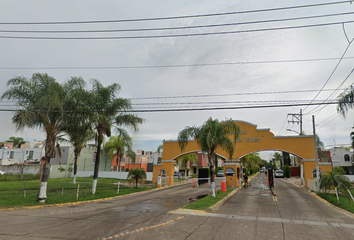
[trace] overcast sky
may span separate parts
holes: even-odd
[[[91,78],[99,79],[104,85],[119,83],[122,87],[120,96],[132,99],[134,109],[193,108],[267,105],[269,101],[276,101],[271,104],[295,104],[336,98],[346,88],[353,84],[353,75],[346,79],[354,66],[354,46],[350,46],[338,68],[334,70],[348,46],[348,41],[354,37],[354,23],[347,23],[343,25],[308,26],[327,23],[354,21],[354,14],[342,14],[354,12],[354,4],[347,3],[269,11],[262,11],[204,17],[193,17],[172,19],[93,23],[87,24],[3,24],[11,23],[101,21],[129,19],[142,19],[237,12],[298,6],[322,3],[322,1],[247,1],[184,0],[174,1],[163,0],[119,1],[54,1],[20,1],[13,0],[0,2],[0,95],[7,89],[6,82],[11,78],[22,75],[28,77],[37,72],[47,73],[62,83],[72,76],[82,76],[88,83]],[[260,128],[270,128],[275,135],[297,135],[285,129],[299,130],[299,124],[288,124],[288,113],[298,113],[303,108],[304,131],[307,135],[312,133],[311,115],[315,115],[318,134],[326,146],[350,144],[350,135],[354,122],[354,109],[344,118],[336,114],[336,105],[324,106],[295,106],[291,107],[172,112],[137,113],[146,120],[135,137],[134,149],[154,150],[164,139],[176,139],[179,131],[188,126],[200,126],[210,117],[222,120],[229,118],[246,121],[255,124]],[[229,26],[162,30],[116,32],[37,33],[3,32],[16,30],[81,31],[85,30],[150,29],[275,20],[310,16],[314,17],[297,20],[245,24]],[[0,142],[12,136],[20,136],[29,141],[44,139],[42,130],[27,129],[18,133],[11,121],[13,112],[0,111]],[[118,37],[140,37],[125,39],[32,39],[3,37],[91,38]],[[0,105],[1,110],[11,108],[10,103],[3,101]],[[193,33],[221,33],[225,34],[186,36]],[[178,37],[164,37],[140,38],[144,36],[164,36],[169,35],[185,35]],[[156,97],[173,97],[177,96],[200,96],[194,97],[152,99]],[[178,103],[181,105],[164,105],[156,103]],[[230,103],[241,101],[258,101],[262,102]],[[313,16],[336,14],[336,16],[316,17]],[[257,30],[240,33],[234,31]],[[260,29],[274,29],[266,31]],[[202,66],[197,64],[211,64]],[[224,102],[218,104],[210,102]]]

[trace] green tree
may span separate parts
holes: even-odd
[[[7,86],[11,88],[2,95],[2,99],[15,100],[20,107],[20,109],[15,111],[12,120],[18,130],[22,130],[27,127],[32,128],[44,129],[46,135],[45,144],[45,154],[43,158],[43,162],[41,174],[41,184],[38,198],[40,202],[45,202],[47,197],[46,193],[47,189],[47,182],[49,174],[50,164],[50,160],[55,148],[55,144],[57,137],[63,130],[63,111],[65,108],[65,99],[66,93],[61,85],[52,77],[46,74],[36,73],[31,78],[21,77],[16,77],[7,81]]]
[[[9,142],[13,143],[13,148],[15,148],[19,147],[20,144],[24,143],[24,139],[21,137],[15,137],[13,136],[9,138],[10,139],[5,142]]]
[[[341,167],[339,166],[337,166],[333,168],[333,172],[340,175],[345,175],[346,174],[345,170]]]
[[[108,152],[108,157],[112,157],[115,155],[117,156],[116,160],[117,166],[117,172],[120,171],[120,166],[122,159],[124,155],[125,154],[130,157],[135,159],[135,154],[132,149],[132,139],[128,134],[124,134],[122,135],[114,136],[110,138],[108,142],[105,143],[104,149],[109,151]]]
[[[348,177],[339,173],[338,171],[326,171],[327,174],[322,174],[320,180],[320,189],[324,189],[329,191],[332,188],[330,187],[334,187],[337,195],[337,199],[339,203],[338,193],[338,189],[344,189],[342,190],[350,189],[351,185]]]
[[[352,85],[351,88],[346,91],[340,95],[339,100],[337,107],[337,112],[339,112],[342,116],[346,117],[346,115],[349,110],[350,109],[354,108],[354,88]]]
[[[157,153],[160,154],[163,149],[163,144],[160,144],[157,148]]]
[[[86,82],[80,77],[73,77],[63,85],[64,91],[67,93],[66,98],[66,112],[64,115],[64,128],[63,130],[68,137],[68,142],[72,143],[74,150],[74,155],[73,184],[75,184],[76,180],[78,161],[81,152],[83,148],[84,148],[88,141],[93,140],[95,135],[93,130],[92,125],[89,120],[89,114],[85,110],[87,106],[87,103],[90,97],[88,91],[85,90]]]
[[[284,177],[289,178],[290,178],[291,174],[291,167],[288,165],[284,165],[286,166],[283,166],[282,170],[284,174]]]
[[[187,177],[187,169],[189,164],[187,163],[194,162],[194,163],[197,162],[198,164],[198,158],[196,154],[194,153],[190,153],[185,155],[184,155],[178,158],[176,161],[179,166],[180,164],[183,170],[184,168],[185,173],[185,177]]]
[[[350,134],[351,140],[351,147],[353,150],[353,154],[352,158],[354,159],[354,132],[353,130]],[[354,129],[354,126],[351,128]]]
[[[122,131],[122,127],[126,126],[131,127],[136,131],[138,130],[138,124],[142,124],[143,119],[125,112],[131,110],[131,104],[130,100],[116,97],[120,89],[120,85],[116,83],[105,87],[97,80],[93,79],[92,82],[92,88],[90,95],[89,112],[91,112],[90,120],[94,127],[96,134],[96,146],[97,146],[94,170],[93,179],[92,193],[95,194],[96,190],[99,168],[101,147],[104,136],[111,137],[111,128],[115,127],[119,133]]]
[[[142,185],[146,179],[146,172],[141,168],[134,168],[130,170],[127,176],[127,178],[129,181],[129,183],[135,182],[136,186],[136,188],[138,187],[138,183],[139,181]]]
[[[236,141],[239,135],[240,129],[233,120],[227,120],[219,122],[219,120],[210,118],[200,127],[187,127],[179,132],[178,138],[178,142],[182,152],[190,140],[195,139],[203,152],[207,153],[208,157],[208,164],[210,168],[210,177],[212,185],[212,196],[215,197],[214,180],[215,171],[215,167],[217,164],[216,151],[218,147],[227,151],[231,160],[235,147]],[[230,134],[233,134],[233,140],[229,139]]]

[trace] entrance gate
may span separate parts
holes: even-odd
[[[314,135],[286,136],[276,136],[268,129],[258,129],[256,125],[248,122],[236,120],[235,123],[240,127],[240,133],[236,143],[233,158],[237,160],[230,160],[225,164],[232,168],[238,174],[240,170],[239,159],[251,153],[262,151],[272,150],[288,152],[302,159],[309,160],[314,160],[315,156]],[[163,146],[162,161],[154,165],[153,174],[153,182],[157,184],[157,177],[160,170],[165,169],[167,178],[170,178],[168,185],[173,185],[174,164],[176,159],[183,155],[194,152],[200,152],[201,150],[197,142],[195,141],[189,141],[182,152],[177,141],[164,141]],[[243,177],[236,173],[235,176],[226,177],[228,187],[229,186],[237,187],[239,183],[239,179]],[[215,153],[226,159],[228,155],[227,152],[220,148],[218,148]],[[232,133],[230,133],[230,138],[233,138]],[[312,176],[306,176],[313,180]]]

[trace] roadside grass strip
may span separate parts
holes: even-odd
[[[335,207],[345,210],[351,213],[350,216],[350,217],[354,218],[354,203],[350,197],[351,196],[345,195],[339,195],[339,204],[338,202],[335,194],[319,193],[317,193],[317,197],[318,196],[329,203]],[[353,195],[354,193],[353,188],[351,191]]]
[[[27,207],[37,207],[54,205],[58,206],[58,204],[69,204],[67,203],[75,204],[82,202],[94,201],[125,195],[132,194],[152,189],[155,187],[149,186],[137,186],[139,188],[131,187],[127,184],[127,180],[107,179],[99,178],[97,187],[96,194],[92,194],[92,178],[77,178],[77,184],[72,184],[72,178],[65,178],[63,179],[52,179],[48,180],[47,198],[46,203],[39,203],[37,199],[39,187],[39,180],[19,181],[0,181],[0,190],[1,194],[0,203],[0,210],[15,210],[16,208]],[[118,180],[120,183],[119,194],[117,194]]]
[[[182,207],[184,209],[199,210],[203,210],[207,209],[217,203],[228,195],[228,194],[237,189],[227,189],[227,191],[225,192],[221,192],[220,190],[215,192],[216,197],[214,198],[210,195],[191,203],[187,205]]]
[[[180,217],[173,219],[167,222],[162,223],[160,224],[147,227],[145,227],[122,233],[106,237],[97,239],[98,240],[108,240],[115,239],[126,236],[132,234],[147,230],[152,229],[159,227],[161,227],[167,225],[183,218],[184,218],[184,216],[180,216]]]

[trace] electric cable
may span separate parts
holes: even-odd
[[[201,36],[222,35],[232,34],[247,33],[257,32],[272,31],[284,30],[297,29],[307,28],[328,26],[341,24],[346,23],[354,23],[354,19],[349,21],[332,22],[326,23],[314,24],[291,26],[282,27],[266,28],[252,29],[229,31],[212,32],[196,33],[177,34],[161,35],[152,35],[130,36],[115,36],[93,37],[53,37],[31,36],[12,36],[0,35],[0,38],[5,39],[20,39],[43,40],[111,40],[134,39],[144,39],[167,38],[191,37]]]
[[[230,15],[243,14],[254,13],[274,11],[278,11],[294,9],[326,6],[344,4],[348,3],[352,3],[352,1],[339,1],[337,2],[332,2],[312,4],[304,5],[300,5],[285,7],[262,9],[242,11],[238,11],[218,13],[203,14],[191,15],[175,16],[163,17],[145,18],[127,19],[105,20],[100,20],[78,21],[59,21],[37,22],[0,22],[0,25],[39,25],[70,24],[82,24],[105,23],[128,22],[148,21],[165,20],[179,19],[208,17],[221,16]]]
[[[156,31],[177,30],[190,29],[203,28],[220,27],[233,26],[254,24],[278,22],[291,21],[310,19],[321,18],[325,18],[337,16],[343,16],[350,15],[354,14],[354,12],[341,12],[343,13],[338,13],[319,15],[315,15],[298,17],[275,19],[261,20],[257,21],[239,22],[228,23],[212,24],[204,25],[182,26],[172,27],[150,28],[144,28],[122,29],[118,29],[84,30],[8,30],[0,29],[0,33],[39,33],[43,34],[50,33],[68,33],[72,34],[73,33],[101,33],[124,32],[128,32],[151,31]]]

